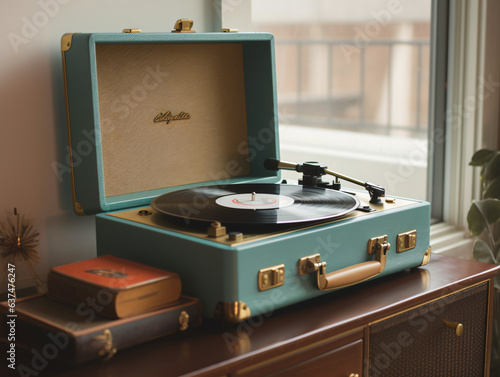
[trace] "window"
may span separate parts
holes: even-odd
[[[478,188],[478,174],[467,164],[473,152],[481,148],[498,148],[499,128],[500,72],[498,68],[500,24],[497,19],[500,4],[492,0],[465,1],[428,0],[420,2],[405,0],[370,1],[286,0],[222,0],[221,19],[223,25],[236,27],[243,31],[274,31],[276,38],[281,149],[283,159],[302,161],[316,159],[341,173],[387,186],[388,194],[430,200],[432,207],[432,215],[436,224],[431,227],[431,243],[434,251],[470,257],[470,242],[468,238],[466,214]],[[389,65],[372,75],[373,62],[384,60]],[[395,67],[395,62],[407,61],[399,72]],[[340,63],[347,56],[351,58],[350,64]],[[406,18],[410,25],[397,27]],[[411,79],[403,76],[400,72],[410,72]],[[311,73],[304,72],[308,65]]]
[[[280,147],[283,160],[298,162],[315,160],[327,165],[331,170],[385,186],[388,194],[426,200],[427,191],[428,123],[431,1],[372,1],[354,0],[332,1],[325,0],[305,1],[298,0],[278,1],[252,0],[252,23],[255,31],[268,31],[275,35],[277,81],[280,127]],[[350,186],[349,182],[342,182],[343,186]]]

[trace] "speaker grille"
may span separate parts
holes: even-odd
[[[395,316],[370,326],[369,377],[411,376],[426,377],[461,376],[468,377],[483,376],[484,372],[486,337],[488,293],[488,283],[485,282]],[[444,325],[445,320],[463,324],[464,330],[462,336],[458,337],[453,330]],[[443,292],[443,296],[449,292]]]

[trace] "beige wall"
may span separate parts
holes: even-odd
[[[170,32],[177,18],[193,18],[194,28],[199,32],[219,30],[220,26],[218,7],[221,2],[212,0],[140,0],[40,0],[36,1],[1,1],[0,6],[0,100],[0,221],[4,221],[15,206],[21,213],[33,219],[35,228],[40,232],[38,251],[42,262],[34,267],[43,281],[49,267],[96,256],[94,216],[78,217],[72,212],[70,178],[67,173],[57,175],[53,169],[54,161],[64,164],[67,157],[67,143],[60,46],[60,37],[67,32],[120,32],[125,28],[142,28],[143,32]],[[32,285],[31,281],[23,281],[18,278],[29,276],[26,268],[19,262],[17,270],[18,288]]]

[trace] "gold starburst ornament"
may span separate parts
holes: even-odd
[[[6,222],[0,222],[0,255],[5,261],[4,274],[7,270],[7,264],[14,264],[17,260],[25,263],[38,292],[42,294],[45,290],[33,267],[32,263],[39,263],[40,259],[36,250],[39,241],[38,238],[39,234],[29,220],[19,214],[16,208],[14,208],[14,219],[8,217]],[[17,282],[23,278],[16,278]]]

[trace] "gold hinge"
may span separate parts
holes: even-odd
[[[137,28],[133,28],[131,29],[123,29],[122,33],[140,33],[142,32],[141,29]]]
[[[226,32],[237,33],[238,31],[238,29],[224,28],[223,29],[222,27],[221,32]]]
[[[194,33],[197,31],[191,30],[193,25],[193,20],[191,19],[178,19],[175,24],[174,26],[174,30],[172,30],[172,33]]]

